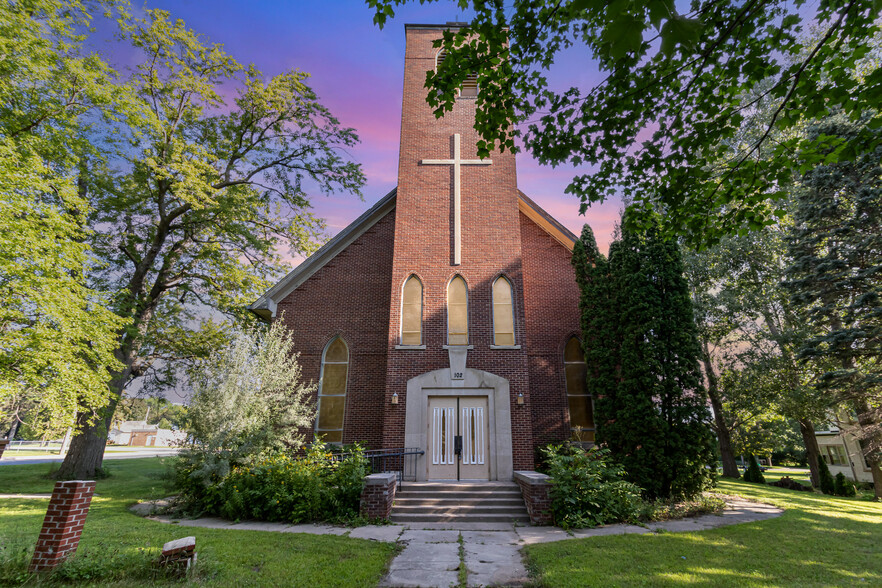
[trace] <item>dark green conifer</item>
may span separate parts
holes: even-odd
[[[824,494],[831,495],[835,494],[835,482],[833,477],[830,472],[825,459],[822,457],[819,461],[820,489]]]
[[[856,495],[856,491],[854,485],[844,474],[840,472],[834,477],[834,493],[839,496],[851,497]]]
[[[582,294],[582,326],[585,339],[589,389],[595,396],[595,414],[598,442],[609,447],[615,459],[625,467],[629,480],[643,488],[648,498],[691,496],[708,486],[714,474],[707,466],[714,463],[713,439],[709,425],[710,415],[705,403],[698,364],[699,351],[690,298],[678,246],[675,242],[662,239],[657,227],[639,234],[625,229],[620,240],[611,244],[609,260],[601,258],[589,229],[574,251],[574,262]]]
[[[765,484],[765,479],[760,468],[757,460],[755,456],[751,454],[749,457],[749,465],[743,476],[743,480],[749,482]]]

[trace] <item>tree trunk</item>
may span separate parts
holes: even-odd
[[[859,438],[859,445],[864,456],[869,464],[874,486],[874,496],[877,501],[882,501],[882,467],[880,467],[879,451],[868,451],[867,446],[876,447],[879,443],[873,443],[866,439]],[[876,430],[876,423],[873,422],[871,409],[866,400],[862,398],[854,403],[854,407],[857,413],[859,425],[865,430]],[[881,433],[875,432],[873,437],[878,437]],[[878,442],[878,439],[871,440]]]
[[[132,371],[130,358],[122,371],[114,373],[110,383],[111,397],[108,403],[101,411],[101,416],[90,423],[92,415],[88,413],[78,413],[75,427],[76,433],[71,441],[69,450],[55,476],[58,479],[65,480],[74,479],[85,480],[94,479],[102,467],[108,432],[111,425],[114,413],[124,387]],[[120,350],[117,354],[119,360],[124,361],[121,356],[126,355],[126,350]]]
[[[806,459],[808,463],[810,471],[810,478],[812,486],[816,488],[820,488],[820,472],[818,462],[820,458],[820,452],[815,433],[815,429],[813,424],[810,419],[804,418],[798,421],[803,438],[806,451]]]
[[[702,349],[702,362],[705,368],[705,373],[708,383],[707,390],[714,416],[723,470],[723,476],[738,479],[740,475],[732,448],[730,431],[724,417],[722,403],[720,397],[718,379],[705,343]]]

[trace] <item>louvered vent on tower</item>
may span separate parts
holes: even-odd
[[[459,97],[468,97],[473,98],[477,96],[478,91],[477,74],[473,73],[467,76],[459,90]],[[448,56],[448,52],[442,48],[436,56],[436,72],[438,67]]]

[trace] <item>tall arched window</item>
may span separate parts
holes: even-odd
[[[468,291],[466,283],[462,276],[457,275],[452,279],[448,285],[447,300],[448,322],[448,345],[467,345],[469,341],[468,330]]]
[[[422,301],[423,289],[421,281],[414,274],[406,280],[402,292],[401,335],[401,345],[412,345],[417,346],[422,344]]]
[[[348,347],[342,338],[337,337],[328,344],[323,354],[321,376],[318,397],[318,416],[316,422],[316,434],[321,436],[326,443],[342,443],[344,415],[347,386],[349,358],[349,352]]]
[[[492,292],[493,314],[494,344],[501,346],[515,346],[513,304],[512,287],[510,282],[505,277],[501,276],[493,282]]]
[[[567,343],[564,354],[567,394],[571,426],[576,440],[593,442],[595,429],[592,399],[587,390],[587,368],[581,344],[578,338],[572,336]]]

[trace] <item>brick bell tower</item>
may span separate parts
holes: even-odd
[[[432,43],[457,24],[440,25],[405,25],[406,43],[398,183],[396,202],[384,422],[385,447],[419,447],[428,453],[416,472],[419,479],[511,479],[511,469],[531,469],[533,465],[528,364],[525,348],[524,287],[515,158],[513,153],[493,151],[486,160],[478,160],[476,145],[474,87],[462,88],[452,111],[438,120],[426,102],[425,73],[435,68],[439,51]],[[503,297],[493,286],[502,276],[510,285],[512,336],[494,337],[494,315],[494,292],[498,303]],[[452,463],[447,452],[450,434],[469,447],[472,454],[464,457],[460,448]],[[461,281],[458,294],[451,294],[451,281],[464,280],[467,299],[463,310]],[[470,460],[476,463],[483,457],[488,471],[465,467]],[[420,281],[409,284],[410,297],[404,296],[406,282],[414,276]],[[478,417],[482,418],[485,432],[474,432]],[[457,310],[449,308],[448,296],[456,296]],[[421,307],[413,305],[419,293],[413,294],[421,286]],[[477,445],[486,444],[486,456],[481,456]],[[462,315],[467,316],[467,329],[462,328]],[[421,321],[413,323],[416,312],[421,312]],[[402,313],[411,320],[402,325]],[[478,408],[468,408],[474,399]],[[449,329],[449,318],[457,324]]]

